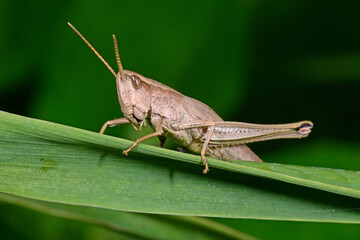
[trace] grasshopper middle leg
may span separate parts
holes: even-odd
[[[159,137],[161,137],[162,136],[164,132],[161,124],[161,120],[162,119],[158,118],[154,120],[153,124],[155,128],[155,132],[151,134],[149,134],[138,139],[128,148],[125,150],[123,152],[124,155],[127,156],[129,152],[133,149],[140,143],[150,138],[158,136]]]

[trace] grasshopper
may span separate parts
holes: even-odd
[[[158,137],[160,141],[160,147],[162,147],[168,137],[176,142],[176,143],[194,153],[200,153],[203,165],[206,166],[202,173],[206,174],[210,170],[206,159],[206,155],[212,156],[224,160],[241,160],[263,162],[260,158],[248,148],[245,144],[253,142],[284,138],[302,138],[308,136],[313,126],[312,122],[308,121],[286,124],[266,125],[224,121],[215,111],[205,104],[195,99],[188,97],[169,87],[156,81],[143,76],[135,72],[123,69],[120,59],[116,37],[113,34],[113,39],[118,72],[116,73],[112,68],[74,26],[69,23],[68,24],[90,48],[112,73],[116,79],[117,92],[120,105],[124,118],[115,119],[107,121],[100,130],[100,134],[104,133],[106,128],[128,123],[132,124],[135,130],[139,130],[148,123],[154,129],[154,133],[149,134],[138,139],[128,148],[123,151],[123,154],[127,156],[130,151],[143,141],[153,137]]]

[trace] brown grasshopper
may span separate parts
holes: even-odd
[[[107,67],[116,79],[117,92],[119,101],[124,118],[107,121],[101,128],[100,133],[103,134],[108,126],[113,127],[122,124],[131,123],[136,130],[140,130],[148,122],[155,132],[138,139],[127,149],[122,152],[125,156],[140,143],[152,137],[158,137],[160,140],[160,147],[162,147],[167,138],[172,139],[178,144],[184,147],[194,153],[200,153],[202,161],[205,167],[202,173],[206,174],[209,170],[205,155],[215,156],[220,159],[229,161],[231,159],[235,160],[256,161],[261,162],[263,161],[244,144],[248,143],[273,139],[288,138],[302,138],[308,136],[313,126],[313,122],[307,121],[287,124],[267,125],[223,121],[219,115],[207,105],[195,99],[188,97],[165,85],[134,72],[123,69],[119,55],[117,41],[114,34],[113,37],[115,53],[118,69],[118,74],[111,67],[81,34],[75,27],[68,23],[69,25],[90,48]]]

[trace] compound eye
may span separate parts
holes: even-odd
[[[134,75],[131,76],[133,87],[136,89],[140,89],[141,87],[141,83],[142,83],[140,78],[138,76]]]

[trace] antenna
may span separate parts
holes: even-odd
[[[77,34],[90,48],[98,57],[105,65],[111,72],[114,76],[115,77],[116,77],[116,73],[115,72],[112,68],[105,60],[95,49],[75,27],[69,22],[68,23],[68,24]],[[120,67],[121,65],[121,70],[122,68],[120,61],[119,55],[117,49],[117,44],[115,49],[115,51],[117,59],[118,66],[120,72]],[[120,65],[119,64],[120,62]],[[122,71],[121,72],[122,74]]]
[[[123,72],[123,67],[121,63],[119,54],[117,40],[116,41],[116,36],[114,35],[112,35],[114,44],[114,46],[115,53],[118,69],[121,76]]]

